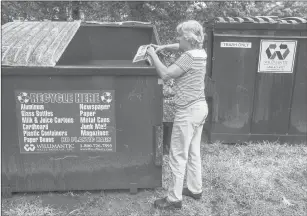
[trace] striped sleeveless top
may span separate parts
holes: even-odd
[[[204,80],[205,80],[206,68],[207,55],[204,49],[197,49],[193,50],[190,50],[183,53],[174,63],[185,71],[185,73],[179,77],[174,80],[174,87],[173,89],[175,94],[174,98],[175,106],[180,107],[186,107],[191,105],[201,100],[205,100],[205,96],[204,91],[205,87]]]

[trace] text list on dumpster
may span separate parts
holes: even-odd
[[[64,152],[112,152],[116,151],[115,105],[114,100],[115,94],[114,90],[96,91],[91,90],[87,91],[73,91],[67,92],[59,91],[42,91],[16,90],[15,92],[17,111],[18,130],[20,149],[20,153],[41,153]]]

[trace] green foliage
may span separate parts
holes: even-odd
[[[206,21],[211,20],[218,16],[273,16],[286,17],[290,16],[307,17],[307,3],[302,1],[283,1],[279,2],[273,1],[223,1],[219,2],[215,1],[145,1],[40,1],[6,1],[2,3],[2,24],[16,19],[41,21],[44,20],[74,20],[78,19],[102,21],[125,21],[129,20],[142,21],[148,21],[156,25],[161,39],[161,43],[170,43],[174,42],[176,35],[175,29],[178,23],[187,19],[195,19],[202,23]]]
[[[23,1],[18,2],[14,1],[1,2],[2,6],[2,14],[1,12],[2,20],[2,24],[16,19],[41,21],[46,20],[67,20],[67,14],[66,10],[69,6],[70,2],[59,1],[59,2],[46,1],[46,2]]]

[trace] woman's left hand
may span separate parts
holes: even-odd
[[[156,55],[155,49],[154,48],[150,46],[147,50],[147,52],[146,50],[147,54],[151,56],[152,57],[154,55]]]

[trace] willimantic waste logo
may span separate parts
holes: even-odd
[[[25,144],[24,148],[25,150],[25,151],[29,152],[30,151],[34,151],[35,149],[35,145],[31,144]]]
[[[295,64],[295,60],[297,41],[295,40],[269,40],[263,39],[260,43],[260,47],[258,67],[258,72],[271,73],[293,73],[293,68]]]

